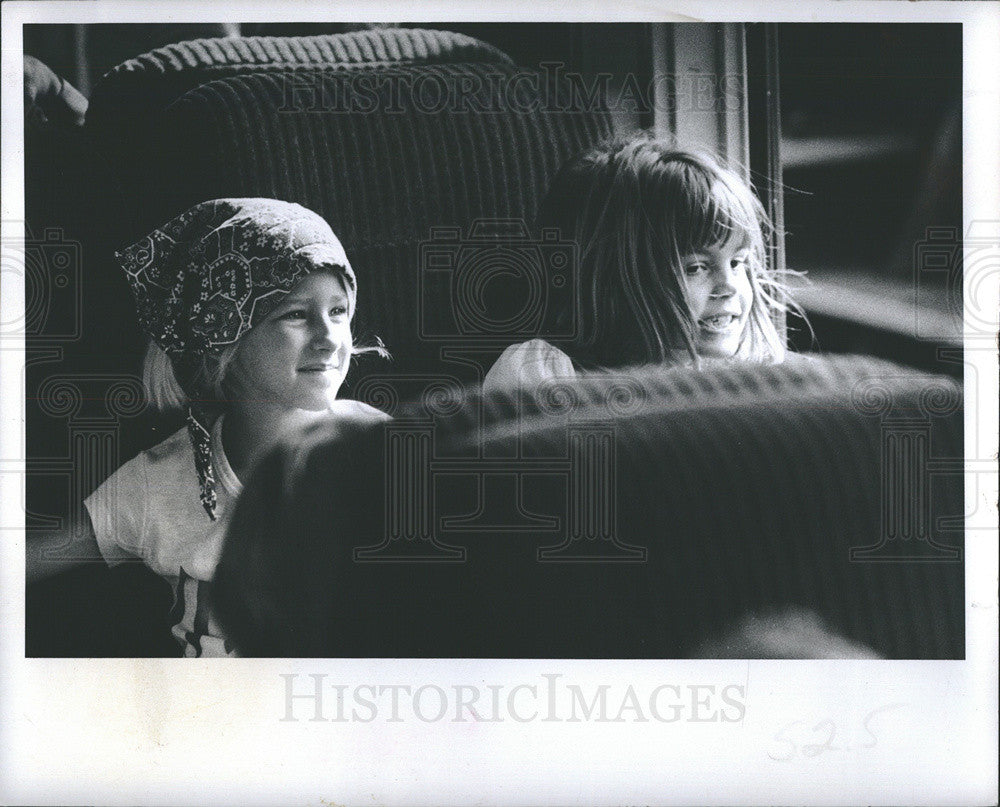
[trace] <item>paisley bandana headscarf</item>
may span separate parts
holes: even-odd
[[[210,517],[215,520],[215,484],[209,429],[223,408],[199,379],[206,358],[216,357],[267,316],[298,281],[318,267],[336,268],[344,277],[353,314],[357,282],[340,241],[322,217],[297,204],[271,199],[217,199],[199,204],[115,255],[125,272],[136,301],[139,323],[152,340],[169,356],[175,376],[189,400],[187,421],[200,482],[202,504]]]

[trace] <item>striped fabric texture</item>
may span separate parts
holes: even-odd
[[[518,75],[513,68],[498,64],[467,63],[393,67],[392,71],[368,73],[369,85],[341,84],[326,102],[335,106],[309,111],[318,91],[311,84],[305,97],[290,95],[290,83],[301,79],[278,73],[240,75],[210,82],[191,91],[167,110],[160,133],[162,145],[147,165],[147,186],[158,188],[134,210],[138,231],[203,199],[235,194],[270,197],[297,202],[325,216],[344,245],[359,280],[359,300],[355,331],[361,340],[380,335],[396,359],[396,371],[440,370],[439,342],[424,337],[429,333],[450,335],[450,345],[467,341],[455,321],[466,300],[456,297],[453,274],[427,272],[423,250],[444,228],[454,256],[490,250],[489,236],[471,244],[470,229],[475,220],[530,220],[549,180],[565,159],[611,134],[610,117],[596,112],[545,112],[525,106],[478,114],[468,111],[474,100],[490,109],[492,86]],[[478,87],[462,106],[446,102],[431,109],[418,95],[429,87],[448,92],[457,87]]]
[[[186,92],[210,80],[246,73],[375,70],[388,66],[443,62],[511,62],[505,54],[484,42],[453,32],[416,29],[382,29],[318,36],[294,37],[256,37],[201,39],[176,43],[142,54],[115,67],[98,82],[91,96],[85,127],[93,158],[101,167],[108,194],[118,194],[117,204],[93,217],[95,225],[114,250],[142,236],[132,224],[132,211],[151,193],[146,166],[158,156],[160,147],[154,138],[159,129],[163,110]],[[185,172],[183,159],[173,171]]]
[[[566,547],[565,556],[604,543],[607,555],[621,554],[611,540],[648,549],[645,563],[657,572],[634,589],[625,584],[630,575],[624,570],[616,594],[629,597],[635,610],[673,613],[672,629],[685,654],[706,635],[723,631],[746,614],[797,606],[818,613],[833,630],[892,658],[964,657],[962,427],[961,390],[948,378],[924,375],[865,357],[833,357],[772,367],[731,367],[704,372],[651,370],[617,377],[594,377],[573,385],[553,385],[533,401],[538,413],[488,428],[481,444],[487,453],[509,455],[517,450],[536,458],[564,452],[573,432],[607,434],[613,457],[608,496],[598,509],[608,523],[607,532],[591,530],[580,545]],[[585,485],[581,497],[593,512],[593,495]]]
[[[690,656],[708,644],[717,648],[748,615],[808,614],[833,634],[889,658],[964,658],[962,391],[950,380],[859,357],[837,357],[772,367],[725,367],[702,372],[645,368],[618,375],[582,378],[520,404],[468,394],[426,396],[421,406],[400,404],[388,424],[324,434],[321,426],[264,460],[236,511],[216,580],[217,605],[226,630],[243,652],[253,655],[670,658]]]
[[[266,36],[201,39],[175,43],[129,59],[108,72],[95,87],[88,112],[88,125],[106,130],[165,106],[188,90],[210,79],[243,72],[263,72],[305,67],[327,67],[339,69],[434,62],[487,62],[510,63],[509,58],[499,49],[468,36],[445,31],[403,28],[370,30],[328,35],[289,37]]]
[[[570,112],[540,108],[522,74],[500,50],[473,38],[444,31],[383,29],[315,37],[256,37],[185,42],[155,50],[117,66],[95,89],[86,126],[98,161],[104,164],[110,200],[94,213],[94,242],[87,250],[91,256],[108,255],[201,201],[233,195],[269,197],[297,202],[324,215],[343,242],[358,274],[360,295],[355,332],[361,342],[381,337],[392,352],[395,372],[441,370],[440,344],[423,338],[427,330],[452,336],[450,344],[464,340],[457,326],[453,283],[447,275],[422,272],[421,249],[435,228],[454,228],[464,240],[476,219],[530,220],[550,179],[565,159],[612,134],[609,114],[587,109]],[[129,302],[116,290],[115,278],[100,279],[110,286],[109,301]],[[350,376],[349,384],[380,367],[370,361]]]

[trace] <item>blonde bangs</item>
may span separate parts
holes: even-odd
[[[650,224],[668,251],[673,263],[677,257],[700,252],[708,248],[732,243],[735,239],[738,247],[751,250],[762,264],[764,259],[762,229],[766,220],[759,204],[748,187],[738,178],[706,156],[673,152],[658,161],[658,189],[650,196],[661,210],[649,211]]]
[[[781,361],[785,345],[776,325],[789,309],[798,312],[782,280],[769,271],[769,239],[773,229],[764,208],[742,176],[707,153],[677,150],[671,142],[644,136],[611,142],[581,155],[559,172],[542,207],[542,225],[560,225],[577,239],[580,248],[581,286],[578,336],[562,345],[577,365],[590,368],[698,360],[695,342],[696,324],[692,319],[682,258],[725,245],[748,251],[748,272],[753,292],[750,315],[737,358],[753,361]]]

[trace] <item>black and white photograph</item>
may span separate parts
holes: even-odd
[[[685,3],[602,12],[458,5],[302,5],[12,2],[3,6],[3,580],[0,793],[5,803],[608,804],[995,803],[997,734],[997,347],[1000,265],[998,3],[865,3],[743,6]]]

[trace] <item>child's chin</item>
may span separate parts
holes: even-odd
[[[298,401],[298,409],[305,411],[319,413],[330,409],[337,397],[339,387],[331,387],[320,395],[309,396]]]
[[[701,357],[715,359],[731,359],[736,356],[738,348],[738,340],[727,341],[723,342],[704,342],[699,345],[698,352]]]

